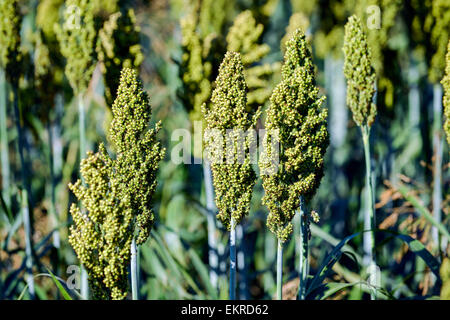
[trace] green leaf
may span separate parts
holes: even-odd
[[[396,188],[405,199],[410,202],[420,215],[424,217],[427,221],[437,228],[442,235],[446,237],[450,240],[450,234],[445,225],[436,221],[432,215],[426,207],[422,205],[417,197],[411,194],[410,190],[404,185],[401,185]]]
[[[61,284],[60,282],[50,270],[51,269],[46,268],[50,275],[52,279],[56,285],[59,291],[65,300],[73,300],[69,293],[66,290]]]

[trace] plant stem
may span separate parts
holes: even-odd
[[[283,245],[280,240],[279,238],[278,240],[277,253],[277,290],[276,292],[277,300],[282,300],[282,292],[283,264]]]
[[[370,128],[367,126],[362,126],[362,133],[365,157],[366,175],[366,209],[364,212],[364,233],[363,240],[364,256],[363,261],[365,265],[369,270],[373,270],[376,265],[374,253],[375,241],[375,221],[374,198],[374,188],[372,176],[370,148]],[[374,278],[370,273],[369,278],[369,285]],[[371,300],[375,299],[375,295],[371,293]]]
[[[235,297],[236,291],[236,236],[235,221],[232,217],[231,219],[230,240],[230,269],[229,290],[229,298],[230,300],[234,300],[237,298]]]
[[[9,209],[10,206],[10,174],[9,153],[8,142],[7,115],[7,87],[4,70],[0,68],[0,132],[1,168],[2,182],[1,189],[3,194],[3,198]]]
[[[79,93],[77,98],[78,102],[79,124],[79,132],[80,154],[80,164],[86,155],[86,139],[85,116],[85,109],[84,105],[83,94]],[[81,271],[81,294],[85,299],[89,299],[89,294],[88,275],[83,265]],[[84,186],[84,180],[81,176],[81,180]]]
[[[55,248],[59,249],[60,245],[60,240],[59,229],[57,229],[59,224],[58,218],[56,210],[56,193],[55,178],[54,165],[53,142],[53,137],[52,126],[50,116],[47,125],[48,143],[49,151],[48,158],[49,156],[50,178],[50,211],[52,222],[53,228],[55,229],[53,235],[53,244]]]
[[[204,179],[206,202],[206,207],[208,211],[207,219],[208,239],[208,245],[209,249],[208,253],[209,265],[209,275],[211,283],[213,288],[217,289],[218,281],[218,276],[217,272],[219,263],[219,260],[217,252],[216,223],[216,219],[214,215],[214,209],[213,186],[212,179],[211,168],[209,163],[205,161],[203,167]]]
[[[23,221],[24,225],[25,235],[25,242],[26,264],[25,262],[26,268],[26,282],[28,286],[28,289],[31,299],[34,299],[35,295],[34,283],[34,279],[32,271],[33,262],[32,247],[31,237],[28,235],[31,235],[31,223],[29,214],[28,197],[26,189],[23,189],[21,199],[21,208]]]
[[[21,170],[22,189],[21,208],[25,232],[26,254],[26,264],[27,274],[26,279],[28,286],[28,288],[31,299],[34,299],[35,295],[34,288],[34,279],[32,273],[33,258],[32,245],[31,215],[30,196],[31,189],[28,182],[24,152],[24,139],[23,130],[21,122],[22,116],[18,105],[19,101],[17,84],[12,84],[12,94],[13,106],[18,137],[18,147]]]
[[[438,83],[433,85],[433,109],[434,113],[433,130],[433,147],[434,151],[433,174],[433,215],[435,220],[439,223],[441,222],[442,187],[442,159],[443,153],[442,130],[442,86]],[[438,230],[434,225],[432,228],[432,236],[435,246],[439,249],[441,249],[440,239]],[[445,250],[446,245],[441,247]]]
[[[135,239],[134,236],[132,241],[131,248],[131,279],[132,295],[132,299],[135,300],[139,300],[138,291],[139,286],[138,282],[138,278],[137,257],[137,248]]]
[[[300,207],[299,214],[300,218],[299,233],[299,242],[300,240],[299,249],[300,247],[299,256],[299,281],[298,300],[305,300],[306,288],[306,283],[309,270],[308,265],[308,232],[307,219],[304,200],[303,197],[300,197]]]
[[[239,275],[238,293],[239,291],[238,299],[243,300],[249,300],[248,285],[247,268],[245,258],[245,249],[246,251],[244,240],[244,228],[241,223],[236,226],[236,233],[237,255],[237,271]]]

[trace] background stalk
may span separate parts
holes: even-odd
[[[217,290],[218,286],[218,274],[217,272],[219,264],[219,261],[217,249],[217,241],[216,218],[214,214],[214,203],[213,186],[211,168],[209,163],[205,161],[203,167],[204,179],[206,202],[206,206],[208,213],[207,219],[208,239],[208,248],[209,270],[209,275],[212,286]]]
[[[366,267],[372,273],[376,265],[374,253],[375,241],[375,221],[374,198],[374,188],[372,176],[370,146],[370,128],[366,125],[361,127],[363,139],[366,171],[366,209],[364,212],[364,231],[363,238],[364,258],[363,260]],[[369,284],[372,285],[372,280],[376,278],[371,274],[369,274]],[[375,299],[375,294],[371,293],[371,299]]]
[[[21,208],[23,219],[25,235],[26,251],[26,267],[27,273],[26,280],[28,285],[28,289],[31,299],[34,299],[35,294],[34,289],[34,279],[32,273],[33,258],[32,247],[31,212],[30,191],[31,189],[28,183],[28,174],[26,171],[26,166],[24,152],[24,135],[21,122],[21,113],[18,105],[19,101],[17,84],[12,84],[12,99],[18,138],[18,147],[20,162],[22,186]]]
[[[276,292],[277,300],[282,300],[282,281],[283,273],[282,275],[283,269],[283,245],[280,240],[279,238],[278,240],[277,253],[277,290]]]
[[[229,290],[229,299],[231,300],[235,300],[236,298],[236,243],[236,234],[235,221],[232,217],[231,219],[230,240],[230,269]]]
[[[80,154],[80,164],[86,155],[86,138],[85,115],[85,109],[84,105],[83,94],[79,93],[77,98],[78,102],[79,124],[79,132]],[[81,266],[81,294],[85,299],[89,299],[89,293],[88,276],[84,266]],[[84,185],[83,177],[80,178]]]
[[[29,213],[28,197],[26,189],[23,189],[21,199],[21,208],[23,221],[24,225],[25,235],[25,248],[26,258],[25,256],[26,262],[25,261],[26,269],[26,274],[25,278],[28,286],[28,290],[30,297],[30,299],[34,299],[35,296],[34,279],[32,271],[33,261],[32,247],[31,236],[30,238],[31,232],[31,223]]]
[[[133,238],[131,246],[131,278],[132,298],[134,300],[139,300],[138,291],[139,286],[138,279],[137,254],[137,250],[136,241],[134,237]]]
[[[299,227],[299,249],[300,247],[299,256],[299,281],[298,300],[305,300],[306,288],[306,284],[308,273],[308,230],[306,213],[305,209],[305,205],[303,197],[300,197],[300,203],[299,218],[300,222]]]
[[[2,182],[1,187],[3,198],[9,209],[10,206],[10,170],[9,157],[7,121],[7,92],[8,92],[6,83],[4,70],[0,68],[0,141],[1,159],[0,157],[1,165]]]
[[[443,154],[442,127],[442,86],[438,83],[433,85],[433,111],[434,115],[433,128],[433,147],[434,151],[433,172],[433,215],[436,221],[440,224],[441,220],[442,188],[442,158]],[[441,247],[441,243],[438,230],[434,225],[432,228],[432,237],[436,248],[445,250],[444,246]]]

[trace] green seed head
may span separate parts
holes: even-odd
[[[305,35],[298,29],[286,44],[286,51],[282,68],[282,80],[275,89],[270,99],[270,103],[265,124],[266,134],[263,141],[264,152],[259,162],[261,172],[271,172],[263,176],[263,185],[265,192],[263,202],[269,209],[267,224],[270,230],[275,233],[280,241],[285,242],[292,232],[292,225],[291,221],[295,213],[299,209],[301,196],[307,202],[312,198],[319,186],[323,173],[324,155],[329,142],[329,138],[327,130],[327,109],[322,107],[325,97],[319,97],[319,91],[315,83],[314,68]],[[276,152],[272,146],[273,141],[279,144],[279,164],[275,173],[270,169],[272,165],[272,157]]]
[[[445,75],[441,82],[443,86],[444,90],[444,94],[443,103],[445,116],[444,131],[446,132],[448,144],[450,145],[450,42],[449,40],[447,47],[446,62]]]
[[[195,14],[190,14],[181,20],[182,46],[183,51],[180,71],[181,69],[184,92],[183,96],[185,101],[184,103],[192,122],[201,120],[201,106],[209,99],[211,92],[211,87],[212,62],[207,59],[210,53],[210,47],[204,45],[204,43],[197,32],[197,19]]]
[[[254,141],[254,135],[241,136],[243,140],[239,140],[238,135],[244,133],[255,127],[256,121],[260,114],[259,110],[253,113],[249,113],[246,108],[247,100],[247,85],[245,81],[242,61],[239,53],[227,52],[219,69],[219,73],[215,83],[216,87],[212,94],[210,109],[203,105],[203,111],[206,124],[205,143],[207,150],[220,150],[224,152],[213,152],[210,156],[213,178],[213,182],[216,194],[216,204],[219,211],[217,217],[229,230],[231,217],[237,224],[249,213],[251,196],[256,179],[256,175],[251,165],[249,152],[250,146]],[[218,139],[207,133],[214,129],[224,138]],[[232,147],[227,149],[227,134],[232,140]],[[243,158],[239,160],[240,148],[244,150]],[[226,131],[231,129],[236,136],[230,134]]]
[[[279,65],[277,64],[257,64],[269,53],[270,49],[268,45],[264,44],[259,44],[264,27],[262,24],[257,24],[250,9],[238,14],[229,30],[226,38],[227,44],[227,50],[240,53],[242,58],[242,62],[245,68],[244,73],[248,87],[247,104],[250,110],[256,110],[261,105],[265,103],[271,94],[270,78]]]
[[[75,204],[72,205],[70,210],[74,223],[70,228],[69,242],[74,249],[78,258],[87,270],[94,298],[103,300],[112,299],[125,299],[128,289],[128,266],[130,259],[130,247],[133,235],[133,211],[128,197],[121,194],[121,185],[114,172],[114,162],[110,158],[102,144],[98,153],[89,152],[88,157],[81,162],[81,173],[87,186],[82,185],[80,180],[69,186],[76,196],[83,204],[86,212]]]
[[[143,55],[141,51],[140,40],[140,29],[136,24],[136,19],[133,9],[129,9],[126,13],[117,12],[109,16],[109,18],[104,24],[103,28],[99,31],[99,35],[96,49],[101,70],[103,74],[105,83],[105,97],[107,105],[111,106],[114,101],[119,83],[120,75],[122,68],[131,68],[138,69],[143,60]]]
[[[360,126],[371,126],[375,120],[376,112],[376,107],[372,101],[375,91],[375,85],[376,75],[371,63],[371,53],[368,45],[366,36],[363,31],[361,21],[355,16],[351,16],[345,26],[344,55],[345,53],[344,74],[347,79],[347,103],[353,114],[354,121]]]
[[[148,129],[149,122],[151,118],[151,109],[148,97],[137,77],[137,71],[125,67],[121,74],[120,84],[117,93],[117,97],[112,107],[113,117],[110,130],[111,139],[115,146],[117,152],[116,169],[116,174],[121,177],[121,188],[130,200],[133,214],[136,218],[138,233],[136,243],[141,244],[147,240],[153,223],[153,213],[151,207],[152,198],[157,185],[156,175],[160,162],[165,152],[156,136],[161,126],[159,121],[154,128]]]
[[[54,26],[59,20],[59,10],[65,0],[40,0],[37,8],[36,19],[36,24],[42,31],[45,37],[49,41],[56,41],[56,36]]]
[[[95,67],[96,56],[95,52],[96,30],[95,32],[93,10],[91,1],[86,0],[67,0],[64,12],[64,21],[62,26],[55,24],[55,31],[59,42],[62,55],[66,58],[66,62],[65,73],[75,93],[78,94],[85,91],[88,85]]]
[[[127,294],[128,266],[131,254],[130,249],[131,241],[136,235],[136,244],[142,244],[148,238],[153,221],[153,213],[150,205],[156,185],[156,173],[164,152],[155,136],[161,124],[152,129],[146,129],[152,115],[147,95],[143,90],[141,82],[137,78],[136,71],[124,68],[122,72],[117,97],[113,106],[113,119],[110,132],[116,147],[117,157],[113,161],[102,144],[96,154],[90,152],[81,164],[81,173],[85,182],[84,186],[80,179],[74,184],[68,185],[85,208],[85,212],[74,203],[70,209],[75,223],[71,228],[70,243],[89,274],[90,284],[93,289],[94,297],[100,299],[124,299]]]
[[[270,49],[268,45],[265,44],[261,45],[257,43],[260,38],[264,28],[263,24],[257,24],[250,10],[246,10],[238,15],[235,19],[233,24],[228,33],[226,38],[227,42],[227,51],[240,52],[242,59],[243,66],[247,66],[260,60],[269,53]]]
[[[34,71],[35,83],[38,93],[40,102],[47,107],[53,106],[54,101],[54,90],[53,67],[52,62],[50,56],[50,51],[47,45],[44,43],[42,33],[38,31],[35,35],[34,66]],[[49,109],[46,109],[47,114]]]
[[[20,39],[21,17],[19,10],[18,0],[0,0],[0,67],[5,70],[7,79],[13,83],[17,83],[20,72],[20,59],[21,61],[20,47],[21,37]]]

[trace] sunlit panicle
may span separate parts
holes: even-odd
[[[271,231],[275,233],[281,242],[285,242],[293,231],[291,220],[300,206],[300,196],[308,202],[313,196],[319,186],[323,173],[324,156],[329,142],[329,138],[327,130],[327,109],[322,107],[325,97],[320,97],[318,88],[315,83],[314,68],[310,51],[307,44],[305,35],[298,29],[287,43],[282,72],[282,81],[275,89],[271,97],[265,125],[266,133],[264,140],[264,156],[260,158],[259,164],[261,171],[267,170],[271,165],[270,156],[272,147],[271,140],[276,139],[279,143],[279,164],[277,172],[263,176],[263,185],[265,192],[263,202],[269,209],[267,224]],[[272,134],[275,130],[279,131],[278,136]]]
[[[217,148],[225,152],[212,155],[211,164],[216,197],[216,205],[219,210],[218,217],[225,226],[230,230],[230,221],[232,217],[237,225],[249,212],[252,192],[256,179],[256,175],[251,165],[251,159],[249,151],[254,136],[248,134],[242,141],[233,138],[233,149],[230,155],[227,151],[226,141],[227,129],[234,130],[237,135],[255,127],[256,121],[260,114],[259,110],[253,113],[246,110],[247,100],[247,85],[245,81],[243,67],[240,54],[233,52],[227,52],[220,67],[218,76],[216,80],[216,87],[212,94],[211,107],[207,108],[204,104],[203,111],[206,123],[205,144],[207,148]],[[207,134],[208,130],[218,130],[223,139],[212,138]],[[244,150],[244,156],[241,162],[237,154],[242,146]]]
[[[375,85],[376,75],[371,62],[371,53],[368,45],[366,36],[363,31],[360,19],[355,16],[351,16],[345,26],[344,55],[345,53],[344,74],[347,79],[347,103],[353,114],[354,121],[360,126],[366,126],[370,127],[373,123],[377,112],[375,104],[373,102],[373,98],[375,91]]]
[[[66,59],[65,74],[76,95],[86,90],[91,79],[95,66],[96,57],[95,50],[96,29],[95,31],[93,10],[91,1],[85,0],[67,0],[65,5],[64,16],[64,20],[62,25],[55,25],[55,30],[60,46],[61,53]]]

